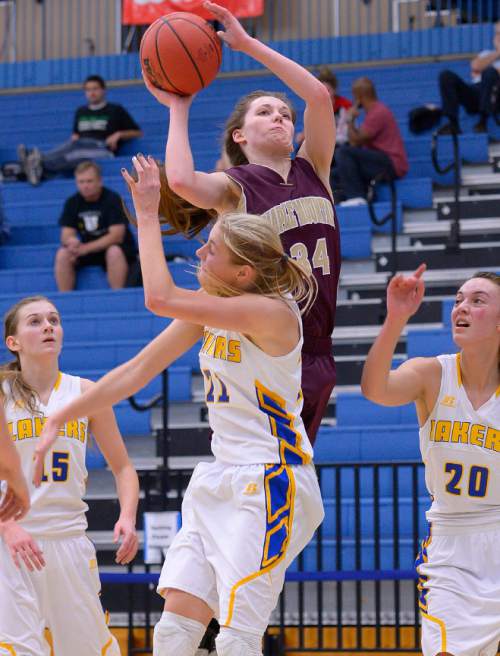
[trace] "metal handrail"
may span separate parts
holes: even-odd
[[[168,469],[169,445],[169,436],[168,432],[169,416],[168,383],[168,368],[162,371],[162,388],[161,392],[150,400],[144,403],[138,402],[133,395],[128,398],[130,405],[139,412],[143,412],[159,406],[162,408],[162,419],[160,432],[162,439],[162,447],[161,451],[163,460],[163,467]]]
[[[446,244],[447,251],[459,251],[461,239],[460,230],[460,206],[461,172],[461,163],[459,149],[458,133],[454,131],[451,132],[453,147],[453,160],[445,167],[442,168],[438,160],[438,141],[440,134],[439,129],[432,133],[431,150],[431,156],[433,165],[436,171],[442,175],[447,173],[452,170],[454,171],[454,200],[455,212],[454,219],[450,225],[450,232]]]
[[[372,179],[369,184],[367,195],[368,208],[371,221],[374,225],[379,226],[385,225],[389,221],[391,221],[391,250],[392,256],[391,277],[395,277],[398,267],[397,244],[397,195],[394,178],[388,178],[383,174]],[[375,191],[376,183],[385,182],[389,184],[391,195],[391,209],[384,217],[380,218],[376,216],[374,207]]]

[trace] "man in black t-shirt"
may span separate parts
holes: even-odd
[[[111,158],[117,153],[120,143],[127,140],[140,137],[142,133],[138,125],[125,109],[119,104],[109,103],[106,99],[106,86],[104,81],[99,75],[93,75],[86,78],[83,86],[88,104],[76,109],[73,125],[73,131],[69,140],[52,150],[44,153],[35,148],[28,152],[24,144],[18,145],[18,156],[28,179],[34,185],[38,184],[44,175],[51,176],[59,173],[72,172],[82,161]]]
[[[103,186],[100,168],[96,163],[88,161],[77,165],[75,176],[78,192],[66,200],[59,222],[61,229],[61,246],[57,252],[55,262],[55,276],[59,291],[69,291],[75,288],[76,269],[90,265],[99,265],[106,269],[110,288],[120,288],[125,286],[129,266],[136,258],[136,245],[129,228],[121,197],[116,193]]]

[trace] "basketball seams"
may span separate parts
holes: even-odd
[[[205,26],[206,22],[204,20],[204,24],[199,24],[192,20],[183,16],[176,16],[174,20],[184,21],[192,25],[202,31],[205,36],[207,36],[214,46],[216,51],[218,62],[219,67],[221,63],[221,46],[219,38],[213,30],[206,31]]]
[[[163,66],[159,51],[158,36],[161,30],[166,23],[162,19],[162,25],[159,26],[155,33],[155,48],[157,61],[160,68],[163,74],[169,85],[179,93],[179,94],[184,95],[184,92],[172,82],[170,78],[167,74]]]
[[[222,44],[215,31],[206,21],[195,15],[183,12],[176,12],[159,18],[150,25],[142,37],[139,50],[141,66],[146,75],[149,69],[154,81],[156,71],[156,83],[161,88],[182,95],[193,93],[209,85],[217,74],[222,60]],[[160,33],[165,24],[169,28],[167,32]],[[149,60],[148,66],[144,65],[144,60]],[[177,85],[171,80],[176,80]]]
[[[175,29],[166,18],[160,17],[163,24],[168,26],[173,34],[177,39],[185,52],[189,58],[197,74],[202,87],[205,88],[205,83],[200,71],[194,59],[189,50],[185,45],[182,39]],[[192,21],[188,21],[194,25],[196,23],[192,23]]]

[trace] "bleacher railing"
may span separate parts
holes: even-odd
[[[421,463],[416,461],[396,462],[335,463],[316,465],[325,505],[325,520],[305,550],[288,570],[284,589],[265,638],[265,656],[298,652],[333,653],[377,651],[407,653],[420,652],[420,622],[414,562],[421,541],[427,533],[424,511],[429,505]],[[137,647],[130,636],[129,654],[151,653],[151,630],[161,611],[162,603],[155,591],[160,566],[130,567],[130,574],[100,574],[104,585],[124,585],[128,587],[129,613],[129,628],[133,629]],[[145,493],[144,510],[179,510],[184,490],[191,470],[161,470],[140,471],[141,486]]]
[[[478,23],[487,24],[500,19],[498,0],[369,0],[266,0],[264,14],[258,18],[245,19],[244,23],[250,33],[266,41],[316,40],[313,44],[299,44],[295,52],[298,60],[304,60],[302,49],[316,50],[316,65],[335,62],[321,61],[322,53],[320,41],[325,38],[390,33],[396,38],[399,33],[414,32]],[[3,0],[0,5],[0,62],[25,61],[68,58],[115,54],[137,50],[144,28],[122,24],[122,0]],[[369,47],[360,48],[359,59],[379,59],[389,44],[382,46],[382,42],[371,42]],[[472,43],[458,33],[453,41],[453,52],[464,52],[461,41],[468,51]],[[484,45],[477,43],[474,47],[481,49]]]
[[[451,132],[451,136],[453,148],[453,159],[448,165],[442,166],[439,161],[438,148],[438,144],[440,136],[439,129],[432,134],[431,147],[431,155],[433,166],[437,173],[444,175],[453,169],[454,207],[454,216],[450,224],[450,231],[446,243],[446,247],[448,251],[455,252],[459,250],[461,241],[460,228],[460,202],[461,180],[461,161],[458,135],[456,131]]]

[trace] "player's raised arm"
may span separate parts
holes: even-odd
[[[429,366],[429,360],[420,358],[408,361],[395,370],[391,370],[391,363],[400,334],[410,318],[419,309],[425,290],[422,276],[426,268],[424,263],[410,276],[406,277],[400,274],[391,279],[387,291],[387,316],[379,334],[368,354],[362,373],[361,388],[364,395],[369,399],[379,404],[393,406],[401,405],[415,401],[424,391],[426,373]]]
[[[189,111],[193,96],[182,96],[164,91],[151,84],[147,77],[143,75],[145,85],[152,95],[163,105],[170,108],[170,117],[165,156],[165,170],[170,188],[180,196],[197,207],[204,209],[214,209],[220,212],[224,211],[226,203],[234,193],[231,182],[224,173],[207,173],[195,170],[188,129]]]
[[[313,75],[303,67],[292,60],[282,55],[257,39],[250,36],[231,12],[215,3],[207,1],[203,4],[224,27],[224,31],[218,32],[219,37],[234,50],[243,52],[263,65],[278,77],[295,93],[306,102],[306,110],[304,121],[305,140],[300,153],[309,159],[320,176],[328,178],[335,145],[335,123],[331,98],[324,85]]]

